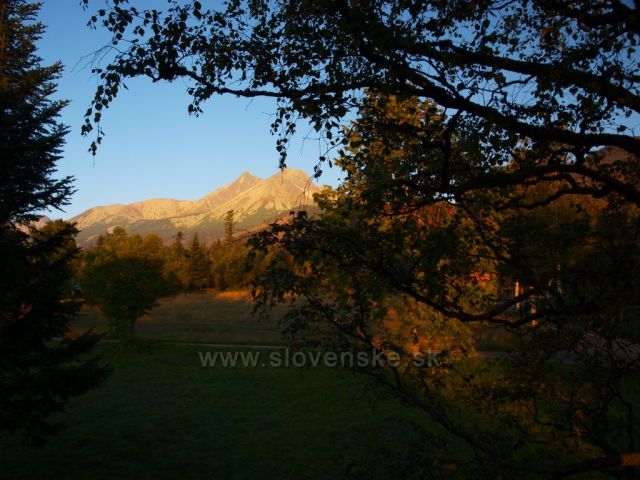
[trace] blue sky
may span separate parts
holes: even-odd
[[[269,99],[238,99],[231,97],[217,97],[206,104],[204,114],[196,118],[187,115],[188,98],[183,82],[156,84],[140,79],[126,81],[129,91],[124,90],[102,117],[106,136],[94,159],[88,151],[91,138],[81,136],[80,127],[96,86],[85,57],[109,42],[105,32],[93,30],[86,26],[90,13],[83,10],[77,0],[44,0],[39,18],[48,28],[39,46],[39,54],[47,65],[60,59],[66,68],[59,84],[58,96],[72,101],[62,113],[62,122],[71,127],[67,140],[64,159],[58,165],[58,176],[73,175],[77,190],[65,212],[51,212],[49,216],[68,218],[94,206],[116,203],[126,203],[156,197],[195,199],[231,181],[247,170],[263,179],[277,171],[278,161],[274,138],[269,134],[270,116],[275,110],[275,103]],[[289,166],[311,173],[318,157],[319,146],[317,141],[303,139],[306,129],[296,137],[289,151]],[[328,171],[328,165],[319,183],[336,185],[340,172],[336,169]]]

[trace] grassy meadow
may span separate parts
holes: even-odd
[[[246,292],[205,292],[181,295],[161,301],[158,307],[139,321],[134,341],[122,343],[102,342],[97,349],[102,361],[112,366],[112,375],[102,386],[72,401],[67,411],[57,417],[66,427],[42,447],[25,446],[17,436],[0,438],[0,478],[15,479],[235,479],[280,478],[313,479],[338,478],[391,478],[426,442],[419,426],[429,425],[424,415],[407,407],[369,379],[334,367],[300,368],[202,366],[198,352],[221,351],[217,348],[179,343],[186,342],[277,345],[284,342],[277,322],[282,310],[267,322],[253,317]],[[87,307],[72,328],[77,333],[90,328],[105,332],[108,324],[96,309]],[[266,356],[270,350],[259,350]]]
[[[262,319],[253,313],[253,306],[249,292],[244,290],[217,291],[213,290],[203,290],[160,299],[157,306],[149,313],[137,320],[135,329],[137,338],[172,342],[228,344],[235,345],[284,345],[288,342],[283,333],[282,319],[287,306],[275,306],[268,319]],[[478,330],[476,347],[480,350],[499,351],[509,350],[510,345],[515,341],[514,337],[502,328],[496,327]],[[100,333],[109,333],[108,321],[97,307],[85,306],[80,315],[72,325],[72,332],[78,334],[90,329]],[[392,316],[385,321],[385,330],[392,331],[403,327],[402,320]]]
[[[284,307],[275,308],[269,320],[260,319],[252,313],[253,308],[249,292],[240,290],[236,291],[222,291],[205,290],[192,293],[185,293],[159,300],[158,305],[148,314],[140,318],[136,323],[136,337],[144,339],[179,342],[198,342],[203,343],[281,345],[285,342],[279,322],[284,314]],[[72,324],[72,331],[77,334],[92,327],[96,332],[108,332],[108,321],[96,307],[85,306],[77,320]]]
[[[346,370],[322,366],[314,368],[275,367],[267,361],[252,367],[239,364],[234,367],[203,366],[200,355],[209,352],[259,352],[263,359],[285,342],[279,322],[285,311],[281,306],[268,321],[254,317],[248,293],[239,291],[225,292],[206,291],[179,295],[161,300],[157,308],[139,320],[134,341],[119,342],[103,341],[96,350],[102,362],[112,367],[112,374],[103,385],[71,401],[67,410],[56,417],[65,428],[42,447],[24,445],[18,436],[0,437],[0,479],[24,480],[37,479],[253,479],[257,478],[334,479],[376,479],[403,478],[403,467],[417,460],[441,428],[428,419],[425,413],[407,406],[372,379]],[[107,320],[94,308],[86,307],[71,328],[77,334],[89,328],[108,333]],[[498,330],[487,329],[481,341],[491,349],[505,349],[512,340]],[[466,446],[450,444],[445,448],[465,457]],[[456,466],[446,464],[447,478],[457,478]],[[470,368],[483,359],[470,359]],[[263,349],[250,349],[246,345],[261,345]],[[245,345],[224,347],[205,344]]]
[[[368,379],[330,368],[202,368],[198,353],[203,348],[191,345],[172,345],[146,341],[137,341],[129,344],[102,344],[99,348],[102,359],[113,367],[113,373],[104,385],[73,401],[65,414],[59,416],[67,427],[43,447],[24,447],[16,437],[0,438],[0,478],[15,479],[232,479],[279,478],[313,479],[334,478],[387,478],[424,442],[413,423],[423,418],[382,392],[376,395]]]

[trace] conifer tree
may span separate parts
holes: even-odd
[[[208,287],[210,283],[210,269],[209,260],[205,251],[201,244],[200,245],[198,234],[196,233],[193,238],[189,249],[187,253],[188,261],[188,287],[192,289],[200,289]]]
[[[184,234],[180,231],[175,235],[174,240],[169,249],[168,257],[165,264],[164,269],[165,273],[174,284],[180,289],[186,288],[189,280],[188,275],[188,264],[187,251],[183,244]]]
[[[224,222],[225,238],[225,242],[227,246],[231,245],[233,241],[234,229],[235,227],[234,210],[232,209],[226,212],[223,218]]]
[[[73,225],[61,222],[39,231],[27,225],[38,217],[43,209],[59,208],[67,203],[73,190],[71,177],[54,178],[56,162],[61,158],[67,127],[58,121],[60,111],[67,105],[66,101],[52,101],[63,66],[59,63],[44,67],[36,53],[36,43],[44,34],[44,26],[35,20],[40,5],[18,0],[1,0],[0,5],[0,255],[0,426],[0,432],[22,431],[31,440],[41,440],[59,428],[49,420],[51,414],[63,410],[69,398],[82,393],[94,386],[106,375],[106,369],[98,365],[95,360],[80,359],[79,355],[90,351],[97,339],[89,334],[73,340],[66,337],[71,319],[77,312],[80,304],[69,299],[68,285],[72,276],[70,262],[76,253],[74,237],[77,232]]]

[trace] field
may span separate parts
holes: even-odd
[[[223,292],[203,291],[199,292],[182,294],[160,300],[158,306],[137,321],[135,334],[139,338],[165,341],[239,344],[281,345],[285,343],[279,322],[284,312],[283,308],[275,309],[270,320],[262,320],[252,313],[252,305],[249,293],[245,291],[229,291]],[[108,322],[96,307],[85,307],[77,321],[72,326],[72,330],[78,333],[91,328],[98,332],[108,331]]]
[[[240,479],[273,478],[317,479],[330,478],[389,478],[402,462],[425,442],[415,425],[427,421],[421,414],[402,405],[368,379],[334,368],[202,367],[198,352],[220,350],[210,347],[164,343],[148,339],[122,344],[105,342],[98,347],[102,360],[112,366],[114,372],[104,385],[73,401],[61,418],[67,427],[42,448],[22,446],[18,437],[0,439],[0,478],[15,479],[114,479]],[[266,324],[251,318],[247,300],[238,294],[219,295],[209,293],[183,296],[165,301],[153,314],[142,320],[138,332],[141,337],[185,341],[245,342],[253,340],[279,342],[277,322]],[[89,326],[104,327],[103,320],[91,310],[73,327],[79,331]]]
[[[260,319],[252,312],[253,306],[248,291],[229,291],[221,292],[210,290],[182,294],[160,300],[157,307],[136,322],[136,337],[143,339],[173,342],[226,344],[237,345],[284,345],[288,342],[283,333],[282,318],[286,310],[286,306],[276,306],[268,319]],[[508,350],[515,338],[500,327],[480,330],[477,335],[477,346],[478,350],[501,351]],[[90,328],[99,333],[108,333],[108,321],[97,308],[86,306],[72,326],[72,331],[77,334],[85,331]],[[395,318],[385,322],[385,329],[392,330],[402,327],[400,321]]]
[[[273,318],[265,321],[255,318],[246,292],[208,292],[185,294],[162,300],[159,306],[139,321],[135,341],[115,342],[106,337],[96,350],[102,362],[112,367],[112,374],[103,385],[71,402],[66,412],[57,417],[66,427],[42,447],[25,446],[17,436],[0,438],[0,479],[24,480],[37,479],[245,479],[264,478],[327,479],[331,478],[364,479],[404,478],[402,472],[407,462],[418,458],[440,429],[420,411],[407,406],[373,380],[341,368],[277,366],[268,361],[272,352],[283,352],[281,345],[286,343],[281,333],[284,308],[275,311]],[[254,365],[203,366],[202,354],[217,352],[259,353],[261,360]],[[90,328],[107,333],[109,324],[95,308],[86,308],[72,327],[76,334]],[[496,329],[483,332],[487,350],[505,349],[512,340]],[[469,452],[460,444],[448,443],[446,451]],[[455,466],[446,463],[447,478],[455,478]],[[471,362],[485,361],[478,357]]]

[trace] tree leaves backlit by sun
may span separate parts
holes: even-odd
[[[617,477],[633,474],[639,433],[637,409],[639,288],[632,280],[639,270],[640,146],[637,129],[640,100],[637,48],[640,40],[639,9],[625,2],[479,1],[435,0],[275,2],[233,0],[212,9],[199,2],[168,2],[165,9],[143,9],[115,0],[106,9],[99,6],[89,24],[112,32],[113,42],[98,54],[94,70],[100,82],[82,131],[87,135],[97,129],[92,151],[102,139],[102,115],[129,78],[141,76],[157,81],[183,80],[192,99],[187,112],[197,115],[211,96],[274,97],[278,102],[272,127],[282,165],[286,161],[287,145],[301,120],[309,122],[325,142],[316,173],[331,156],[347,174],[342,186],[319,197],[322,213],[318,218],[300,214],[255,237],[254,246],[268,250],[273,261],[257,284],[257,296],[265,304],[298,298],[290,328],[297,331],[315,322],[333,325],[326,341],[404,354],[404,366],[376,376],[437,421],[443,438],[466,444],[458,456],[443,463],[441,451],[427,451],[417,470],[439,476],[557,478],[588,472]],[[474,336],[496,328],[512,336],[509,354],[489,361],[468,358]],[[451,354],[440,369],[416,369],[409,364],[411,348],[421,348],[425,337]],[[384,322],[400,318],[393,328]]]

